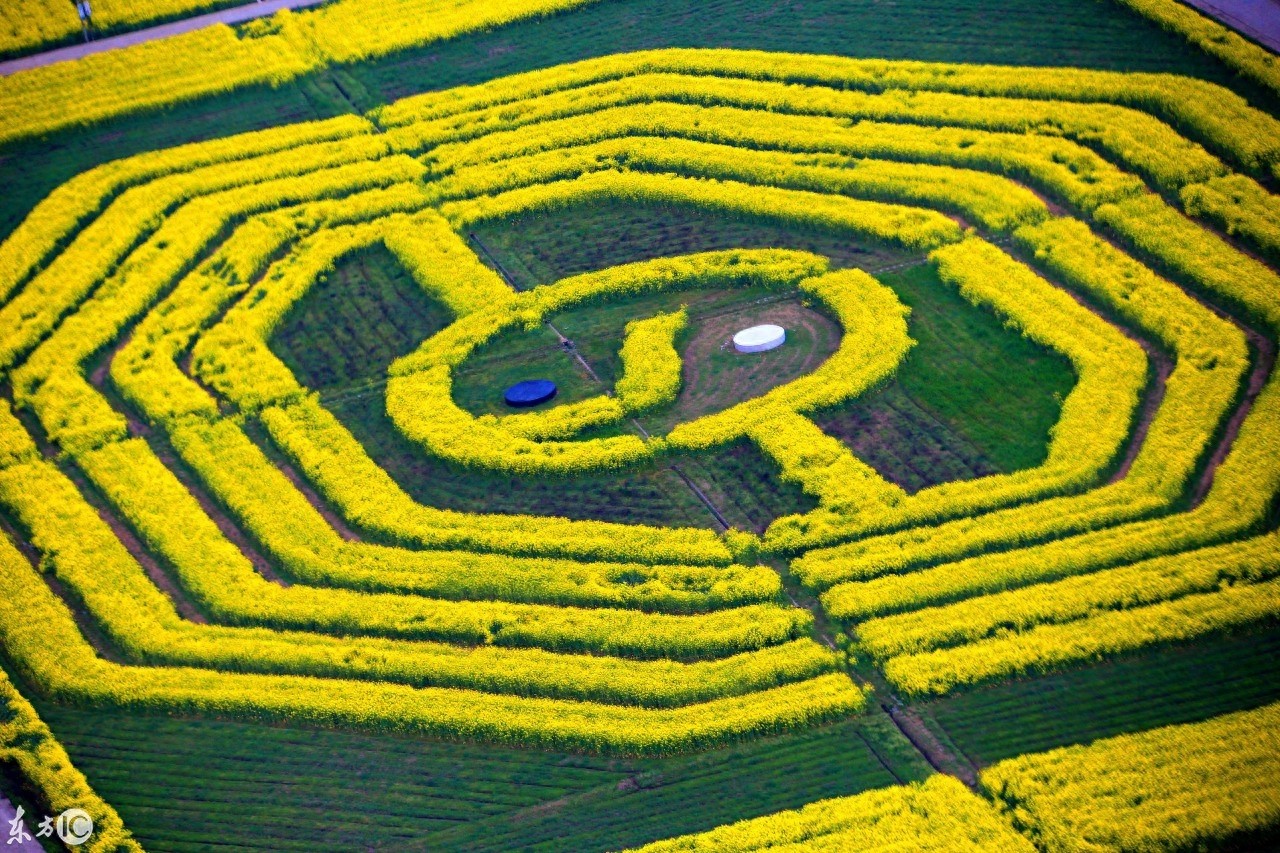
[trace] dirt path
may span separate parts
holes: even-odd
[[[289,581],[278,574],[269,561],[256,547],[216,500],[206,491],[166,443],[152,442],[151,447],[162,462],[196,500],[205,514],[216,525],[223,536],[235,545],[261,576],[267,580],[286,587],[291,585]]]
[[[132,333],[124,334],[105,354],[100,356],[98,362],[89,373],[89,382],[110,401],[115,402],[113,409],[124,416],[130,436],[148,438],[153,434],[150,426],[138,417],[132,407],[120,400],[108,383],[112,361],[116,356],[131,341]]]
[[[128,662],[116,651],[114,646],[103,633],[88,612],[75,597],[71,595],[62,582],[50,571],[44,571],[41,567],[41,554],[15,527],[4,515],[0,513],[0,535],[6,535],[28,561],[37,575],[43,579],[57,597],[66,605],[82,634],[100,657],[111,662],[124,664]]]
[[[928,264],[929,262],[928,257],[926,256],[890,264],[865,271],[869,275],[874,276],[887,273],[899,272],[908,269]]]
[[[510,273],[474,232],[468,234],[469,239],[490,262],[509,287],[518,292],[523,290]]]
[[[1241,400],[1224,427],[1219,441],[1207,461],[1204,469],[1192,492],[1192,505],[1197,506],[1205,499],[1211,487],[1218,468],[1226,459],[1243,423],[1252,409],[1254,402],[1271,375],[1276,363],[1276,347],[1269,339],[1255,330],[1232,319],[1235,324],[1244,331],[1256,355],[1246,388]]]
[[[81,470],[69,464],[62,466],[62,471],[75,483],[82,496],[110,528],[116,537],[134,559],[142,566],[148,577],[171,601],[180,615],[189,622],[204,624],[208,621],[189,599],[183,589],[159,564],[133,530],[98,494]]]
[[[731,526],[724,516],[700,487],[698,487],[677,465],[671,465],[670,468],[685,484],[713,516],[722,529],[727,531]]]
[[[897,696],[879,669],[869,668],[864,672],[865,680],[852,670],[848,674],[861,686],[868,686],[875,696],[881,697],[881,708],[903,735],[935,771],[954,777],[973,790],[979,790],[978,767],[958,748],[940,738],[937,732],[943,731],[942,727],[926,708],[907,704]]]
[[[573,344],[571,340],[549,321],[544,320],[544,325],[556,335],[566,353],[575,359],[579,365],[590,377],[596,384],[604,384],[598,375]],[[511,289],[519,293],[523,291],[517,281],[476,235],[472,232],[469,236],[471,241],[492,264],[495,269]]]
[[[1134,462],[1141,451],[1152,424],[1165,398],[1168,380],[1174,369],[1173,361],[1160,352],[1139,341],[1147,353],[1153,367],[1153,376],[1150,387],[1146,389],[1143,402],[1125,452],[1117,468],[1108,479],[1108,483],[1115,483],[1125,478],[1130,471]]]
[[[1151,384],[1143,391],[1143,398],[1123,454],[1116,469],[1108,479],[1110,483],[1118,482],[1127,475],[1140,452],[1165,395],[1167,381],[1175,366],[1173,358],[1133,328],[1110,317],[1092,297],[1088,297],[1042,269],[1033,267],[1035,274],[1072,298],[1078,304],[1142,348],[1152,367],[1153,374]],[[1016,249],[1010,254],[1016,259],[1027,262]],[[1124,251],[1121,247],[1116,246],[1117,250]]]
[[[744,400],[760,396],[776,387],[813,372],[835,352],[842,338],[840,326],[825,316],[791,299],[748,304],[712,314],[691,316],[698,326],[684,348],[681,388],[674,404],[656,422],[667,428],[728,407]],[[731,337],[737,330],[764,323],[779,325],[787,330],[788,340],[813,341],[813,347],[787,346],[769,353],[750,355],[738,354],[731,349]]]
[[[125,416],[131,435],[148,439],[149,445],[164,466],[179,480],[225,537],[234,544],[264,578],[284,586],[290,585],[275,572],[270,563],[256,548],[222,508],[196,481],[166,442],[154,440],[150,427],[138,418],[132,407],[120,401],[114,408]],[[106,384],[112,360],[128,342],[130,336],[126,335],[102,357],[100,362],[90,373],[91,383],[106,396],[112,396]]]
[[[978,787],[978,771],[968,760],[958,755],[945,746],[923,719],[919,709],[900,705],[895,702],[882,704],[883,708],[898,728],[936,771],[955,777],[975,791]]]
[[[834,627],[826,613],[821,607],[819,601],[810,595],[789,572],[775,565],[771,566],[782,575],[784,581],[783,590],[790,602],[798,609],[808,610],[814,618],[813,632],[818,639],[834,652],[838,647],[833,637]]]
[[[278,469],[337,533],[348,542],[362,541],[362,537],[349,526],[343,516],[332,508],[327,502],[296,469],[290,462],[263,445],[270,441],[269,437],[250,433],[247,429],[246,432],[272,464]]]
[[[104,37],[84,43],[67,46],[27,56],[0,62],[0,77],[35,68],[177,35],[218,24],[233,24],[271,15],[281,10],[302,8],[317,5],[328,0],[259,0],[259,2],[247,2],[243,5],[166,23],[122,34]]]
[[[113,532],[121,543],[142,567],[150,579],[172,602],[180,615],[192,622],[203,623],[207,621],[177,584],[150,554],[131,529],[100,496],[81,469],[70,463],[60,463],[58,449],[47,442],[47,437],[27,424],[27,429],[43,456],[73,482],[86,501]],[[111,646],[88,614],[82,610],[75,596],[70,596],[59,580],[52,573],[42,573],[52,588],[71,608],[82,629],[100,652]],[[39,552],[10,526],[4,519],[0,519],[0,530],[9,533],[10,537],[38,569],[40,558]],[[100,365],[92,374],[105,377],[106,370]],[[25,421],[28,413],[19,410],[18,417]],[[108,356],[103,363],[110,365]]]
[[[581,368],[598,384],[605,384],[591,366],[579,352],[571,340],[549,321],[545,321],[545,325],[557,336],[564,350],[576,360]]]
[[[1113,483],[1126,477],[1134,462],[1141,451],[1146,437],[1164,399],[1168,378],[1172,375],[1175,365],[1174,360],[1163,350],[1132,329],[1109,318],[1092,299],[1088,298],[1062,282],[1046,275],[1043,270],[1036,270],[1037,274],[1044,278],[1091,313],[1100,318],[1142,348],[1152,367],[1152,379],[1149,385],[1143,392],[1143,400],[1139,409],[1124,452],[1116,469],[1107,481]]]
[[[1277,346],[1267,336],[1193,290],[1174,281],[1174,285],[1199,306],[1236,327],[1244,335],[1250,349],[1253,363],[1244,393],[1223,427],[1217,441],[1192,489],[1192,506],[1198,506],[1209,491],[1218,468],[1226,458],[1242,425],[1275,366]],[[1149,399],[1145,406],[1124,464],[1113,481],[1127,472],[1154,418],[1158,405],[1152,407]],[[1246,247],[1242,247],[1230,237],[1201,221],[1200,226],[1214,233],[1238,251],[1261,263],[1266,263]],[[1133,256],[1128,250],[1106,234],[1095,232],[1118,251]],[[1157,378],[1163,372],[1163,382],[1172,371],[1157,364]]]

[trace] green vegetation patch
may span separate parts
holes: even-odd
[[[824,430],[847,441],[864,460],[910,492],[938,483],[1034,467],[1045,459],[1050,429],[1060,416],[1061,402],[1074,383],[1074,374],[1067,359],[1011,331],[992,313],[972,307],[955,289],[944,284],[929,264],[879,276],[912,310],[908,329],[916,342],[893,381],[874,393],[815,419]]]
[[[504,850],[612,850],[798,806],[815,800],[923,778],[929,769],[887,718],[880,715],[692,756],[634,761],[334,732],[83,710],[39,703],[39,711],[97,790],[113,804],[146,848],[183,853],[217,846],[278,851],[381,849],[448,851]]]
[[[985,765],[1018,755],[1169,725],[1196,722],[1230,712],[1254,708],[1280,700],[1280,684],[1275,677],[1275,662],[1280,652],[1280,628],[1272,627],[1252,632],[1207,639],[1196,644],[1157,648],[1110,662],[1031,680],[1015,681],[962,693],[930,703],[929,708],[951,739],[972,761]]]
[[[448,309],[422,291],[388,250],[379,244],[347,256],[294,306],[273,336],[271,345],[306,387],[320,392],[328,400],[364,390],[364,385],[384,380],[387,364],[415,348],[420,341],[445,328],[453,319]]]

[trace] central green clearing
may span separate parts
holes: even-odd
[[[656,257],[731,248],[794,248],[828,256],[834,266],[900,270],[878,275],[913,309],[908,328],[917,342],[894,380],[852,403],[816,414],[816,421],[888,478],[912,492],[933,484],[1035,466],[1045,457],[1048,435],[1074,379],[1068,362],[1007,329],[995,314],[972,306],[938,278],[922,258],[828,234],[801,232],[689,210],[618,205],[580,205],[548,215],[479,228],[467,237],[481,256],[497,264],[522,290],[584,272]],[[375,248],[351,255],[297,304],[276,332],[271,345],[365,446],[372,458],[423,504],[473,512],[504,512],[675,526],[713,526],[714,518],[681,478],[689,477],[736,528],[760,531],[780,515],[808,511],[815,504],[795,487],[780,482],[774,465],[747,442],[686,459],[630,472],[549,480],[511,478],[464,470],[430,457],[400,435],[386,416],[382,384],[388,364],[452,321],[447,310],[423,292],[385,249]],[[839,345],[837,324],[797,297],[760,287],[672,292],[589,305],[548,318],[596,373],[593,379],[547,326],[500,336],[459,367],[454,399],[475,414],[503,414],[502,390],[523,378],[548,378],[561,389],[549,407],[605,393],[620,376],[619,350],[627,321],[688,306],[691,324],[682,337],[685,387],[674,405],[608,429],[664,433],[678,423],[725,408],[811,371]],[[726,344],[735,329],[775,321],[791,333],[787,345],[772,353],[743,357]]]
[[[836,235],[803,232],[684,209],[614,204],[575,206],[554,214],[478,229],[472,236],[523,289],[570,275],[655,257],[731,248],[789,248],[828,256],[835,267],[864,268],[892,288],[912,310],[908,331],[917,342],[893,382],[851,404],[817,415],[823,429],[848,441],[862,458],[909,491],[942,482],[1031,467],[1044,460],[1049,432],[1075,379],[1068,361],[1007,329],[1000,318],[965,301],[955,289],[942,283],[922,257]],[[757,301],[778,295],[762,289],[722,294],[677,293],[582,308],[552,318],[552,323],[572,340],[600,377],[608,382],[618,376],[617,350],[627,320],[690,305],[691,328],[685,339],[696,339],[698,322],[719,327],[728,338],[731,330],[777,319],[790,332],[787,346],[763,357],[783,359],[785,351],[815,354],[818,362],[838,346],[838,328],[809,321],[803,314],[817,314],[793,300],[761,305]],[[691,406],[685,394],[673,410],[652,417],[660,429],[750,397],[738,383],[723,381],[721,395]],[[717,347],[699,350],[697,363],[686,357],[686,372],[732,373],[751,360]],[[484,386],[474,374],[467,389]]]

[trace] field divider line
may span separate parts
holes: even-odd
[[[1238,405],[1221,428],[1221,437],[1205,461],[1204,468],[1192,491],[1191,506],[1198,507],[1203,502],[1212,486],[1217,469],[1227,459],[1242,425],[1252,410],[1254,403],[1276,367],[1276,347],[1270,339],[1248,326],[1227,317],[1244,331],[1254,349],[1253,365]]]
[[[246,423],[244,430],[246,437],[253,443],[257,445],[263,454],[290,482],[297,490],[338,534],[345,542],[363,542],[362,536],[349,526],[345,517],[330,505],[323,496],[319,494],[306,478],[274,443],[260,419],[256,419],[251,427]]]
[[[894,697],[891,702],[881,704],[884,710],[897,727],[913,746],[936,771],[958,779],[976,793],[979,789],[978,772],[967,759],[962,760],[953,754],[928,728],[915,709],[901,705]]]
[[[731,526],[727,520],[701,488],[696,485],[685,473],[681,468],[673,464],[668,468],[675,473],[704,505],[726,532]],[[644,432],[643,427],[639,428]],[[634,422],[639,427],[638,423]]]
[[[721,310],[709,311],[702,313],[690,313],[689,318],[695,320],[708,320],[740,313],[745,309],[757,306],[794,300],[802,296],[803,292],[799,290],[791,290],[783,293],[773,294],[744,303],[735,304]]]
[[[815,615],[814,632],[821,641],[833,651],[838,650],[838,646],[832,637],[820,627],[818,617],[824,615],[819,612],[817,603],[807,606],[799,601],[785,585],[783,590],[790,602],[798,609],[808,610]]]
[[[867,748],[882,766],[894,779],[898,785],[906,784],[906,781],[895,771],[871,742],[862,730],[858,729],[857,734]]]
[[[897,272],[931,263],[928,253],[919,257],[911,258],[881,266],[863,270],[869,275],[874,276],[880,274]],[[985,233],[982,237],[996,246],[1004,246],[1012,243],[1012,237],[1006,236],[995,237]]]
[[[383,378],[364,383],[355,389],[345,389],[340,393],[328,397],[321,392],[319,398],[321,403],[325,405],[340,405],[360,399],[381,391],[389,381],[388,376]]]
[[[586,360],[581,355],[572,341],[565,336],[562,332],[549,321],[543,322],[559,339],[563,349],[567,354],[571,355],[595,382],[601,385],[605,384]],[[607,388],[605,394],[612,396]]]
[[[111,531],[130,557],[141,566],[147,577],[173,604],[179,615],[188,621],[197,624],[208,624],[209,620],[189,596],[175,572],[171,574],[170,567],[162,564],[162,558],[157,558],[130,523],[112,504],[110,500],[88,476],[78,463],[69,461],[58,466],[60,472],[75,484],[85,502]]]
[[[493,265],[495,269],[508,285],[516,292],[522,292],[523,288],[518,285],[515,279],[506,269],[474,232],[469,232],[468,237]]]
[[[668,469],[676,474],[690,490],[703,504],[724,531],[731,529],[731,525],[715,504],[710,499],[700,487],[676,464],[670,464]],[[652,438],[651,434],[645,429],[638,419],[631,418],[630,422],[641,434],[647,441]]]

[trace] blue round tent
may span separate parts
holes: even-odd
[[[557,392],[557,387],[554,382],[544,379],[536,379],[519,382],[507,389],[504,395],[504,402],[510,407],[523,408],[535,406],[554,398]]]

